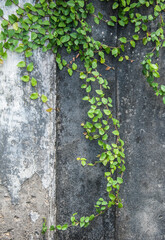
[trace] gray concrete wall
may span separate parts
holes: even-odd
[[[55,158],[56,150],[55,146],[56,132],[56,111],[50,114],[45,111],[46,107],[38,100],[31,102],[29,97],[34,90],[31,89],[30,84],[26,84],[21,81],[22,71],[16,65],[24,58],[19,54],[13,53],[9,53],[8,60],[3,63],[0,67],[0,123],[0,189],[0,239],[15,239],[19,240],[26,239],[41,239],[41,229],[44,216],[49,225],[55,223],[55,200],[54,202],[56,184],[55,179]],[[54,63],[54,56],[51,52],[45,54],[40,51],[36,51],[32,59],[37,70],[33,71],[34,76],[38,81],[38,87],[42,93],[49,97],[51,106],[56,107],[56,66]],[[4,7],[5,1],[0,3],[4,10],[6,15],[14,11],[14,7],[8,8]],[[50,233],[48,233],[48,239],[52,238]],[[23,4],[25,0],[20,3]]]
[[[20,81],[21,72],[16,66],[23,56],[11,52],[8,59],[0,68],[0,165],[0,239],[5,240],[35,240],[39,239],[54,240],[165,240],[165,191],[164,187],[165,155],[164,106],[160,99],[155,96],[145,81],[141,73],[142,68],[140,62],[149,48],[145,49],[140,43],[136,50],[128,49],[128,54],[135,62],[117,63],[115,59],[107,58],[108,63],[116,69],[105,72],[101,66],[100,70],[109,82],[111,89],[109,93],[113,99],[114,111],[120,120],[122,137],[126,144],[126,165],[127,169],[124,176],[124,183],[121,189],[121,196],[123,200],[124,208],[119,210],[113,208],[104,215],[95,220],[87,229],[73,228],[66,231],[53,234],[49,232],[44,236],[40,235],[44,216],[49,226],[53,224],[61,224],[69,221],[72,214],[78,211],[78,216],[92,214],[94,210],[94,204],[100,196],[106,196],[105,188],[106,184],[104,177],[104,167],[88,168],[83,168],[75,159],[80,156],[93,161],[99,151],[97,143],[88,141],[84,139],[81,123],[87,119],[86,110],[90,107],[80,99],[84,96],[84,91],[80,88],[81,83],[76,72],[71,78],[66,71],[56,71],[56,67],[53,54],[36,51],[33,58],[36,68],[34,75],[38,80],[40,90],[49,98],[51,107],[58,108],[59,112],[46,113],[46,107],[37,100],[32,102],[29,98],[32,90],[30,86],[26,85]],[[109,45],[115,45],[120,36],[133,34],[133,30],[129,27],[123,32],[122,28],[110,28],[102,23],[97,27],[91,18],[90,22],[94,30],[93,37]],[[110,7],[111,3],[106,3],[95,1],[96,11],[100,11],[108,18],[111,13]],[[159,62],[161,70],[161,81],[164,81],[164,70],[165,62],[164,54],[162,50]],[[63,56],[67,60],[71,60],[74,54],[68,55],[65,51],[61,51]],[[11,12],[15,9],[9,8]],[[0,2],[0,6],[5,4]]]

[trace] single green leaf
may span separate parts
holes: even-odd
[[[91,86],[89,85],[86,89],[87,94],[88,93],[91,92]]]
[[[114,135],[119,136],[119,132],[120,131],[116,130],[112,132]]]
[[[13,28],[16,32],[17,31],[19,27],[18,26],[18,22],[16,22],[13,24]]]
[[[126,43],[127,42],[127,38],[123,37],[119,38],[119,39],[122,43]]]
[[[18,63],[17,66],[20,67],[25,67],[26,65],[25,61],[22,61]]]
[[[55,229],[55,228],[52,224],[49,229],[50,231],[54,231]]]
[[[72,65],[72,69],[75,70],[77,69],[77,64],[73,63]]]
[[[121,177],[117,177],[117,181],[120,185],[121,184],[123,183],[123,179]]]
[[[107,109],[105,109],[103,110],[106,115],[109,116],[111,113],[111,111]]]
[[[102,98],[103,105],[104,103],[105,105],[109,102],[108,101],[106,98]]]
[[[38,93],[32,93],[30,97],[33,101],[34,100],[38,98],[39,97]]]
[[[12,5],[12,1],[11,0],[7,0],[5,4],[5,6],[11,6]]]
[[[98,18],[99,17],[94,17],[94,20],[96,24],[99,24],[100,22]]]
[[[118,208],[122,208],[123,206],[123,204],[122,203],[118,203]]]
[[[16,11],[18,15],[22,15],[24,12],[24,10],[20,8],[17,10]]]
[[[0,17],[4,16],[2,15],[4,14],[2,9],[0,9]]]
[[[31,80],[31,84],[34,88],[37,84],[37,81],[33,76]]]
[[[26,75],[22,77],[21,76],[21,80],[25,82],[29,82],[29,77],[30,76]]]
[[[61,225],[57,225],[56,227],[59,231],[60,230],[62,229]]]
[[[38,35],[34,32],[32,32],[31,35],[31,40],[35,40],[36,39]]]
[[[70,40],[70,36],[69,35],[65,35],[61,37],[60,40],[62,43],[68,42]]]
[[[9,25],[10,24],[7,20],[3,20],[1,24],[2,27],[5,27]]]
[[[82,166],[85,166],[86,164],[86,162],[85,161],[81,161]]]
[[[42,95],[41,98],[42,102],[44,102],[44,103],[48,101],[47,97],[44,95]]]
[[[74,7],[75,5],[75,1],[71,0],[67,2],[67,5],[71,7]]]
[[[23,52],[24,48],[23,46],[20,46],[16,48],[15,51],[19,53]]]
[[[119,4],[116,2],[114,2],[113,6],[112,4],[112,9],[114,9],[118,8]]]
[[[108,139],[108,135],[106,133],[102,138],[102,140],[106,141]]]
[[[63,231],[67,229],[68,228],[68,224],[64,224],[62,227],[62,229]]]
[[[51,2],[49,5],[50,8],[53,9],[57,6],[56,5],[54,2]]]
[[[25,55],[27,58],[31,56],[33,55],[31,54],[33,54],[31,50],[27,50],[25,53]]]
[[[106,157],[106,153],[104,152],[103,152],[100,157],[100,160],[103,161]]]
[[[113,202],[116,198],[117,197],[113,194],[109,194],[109,197]]]
[[[73,72],[73,71],[70,67],[68,70],[69,75],[72,76]]]
[[[31,62],[32,63],[28,64],[27,69],[27,71],[31,72],[32,70],[33,72],[34,64]]]
[[[163,85],[161,85],[161,89],[164,93],[165,91],[165,86]]]
[[[135,41],[131,40],[130,42],[131,46],[135,48]]]
[[[101,90],[96,90],[96,92],[98,95],[102,95],[103,93],[103,91]]]

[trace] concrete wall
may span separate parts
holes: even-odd
[[[60,110],[49,113],[45,112],[46,107],[37,100],[32,102],[29,98],[32,88],[20,81],[21,72],[16,66],[23,56],[10,52],[8,59],[0,68],[0,165],[0,239],[5,240],[33,240],[41,239],[50,240],[153,240],[165,240],[165,205],[164,201],[165,193],[164,185],[165,157],[165,138],[164,123],[165,119],[164,106],[160,99],[155,96],[142,76],[140,63],[146,51],[150,51],[139,44],[136,50],[128,49],[128,54],[135,62],[117,63],[115,59],[110,58],[106,59],[110,65],[116,68],[112,71],[105,71],[101,66],[100,69],[109,82],[111,89],[109,93],[113,98],[114,111],[120,120],[122,137],[126,144],[126,165],[127,169],[124,176],[124,183],[121,189],[121,195],[125,207],[119,211],[113,208],[97,219],[87,229],[73,228],[66,231],[53,234],[49,232],[44,236],[40,235],[44,216],[49,226],[53,224],[61,224],[69,221],[72,214],[78,212],[78,216],[92,214],[94,210],[94,204],[100,196],[106,196],[104,174],[104,167],[84,168],[75,160],[79,156],[94,160],[99,150],[97,144],[84,139],[81,123],[87,119],[86,112],[89,106],[80,99],[85,95],[80,87],[81,83],[76,73],[70,78],[66,71],[56,71],[56,67],[53,54],[36,51],[33,58],[37,71],[33,72],[39,83],[39,90],[49,98],[51,106]],[[122,28],[110,28],[103,24],[96,26],[91,18],[90,23],[94,29],[93,37],[109,45],[117,45],[117,39],[127,33],[128,37],[134,31],[129,27],[123,32]],[[96,10],[101,12],[108,18],[111,12],[110,7],[111,3],[103,3],[95,1]],[[161,69],[161,81],[164,81],[164,71],[165,61],[164,54],[162,50],[159,62]],[[74,54],[69,55],[63,50],[62,54],[66,60],[71,60]],[[15,9],[9,8],[11,12]],[[0,6],[5,4],[0,2]]]

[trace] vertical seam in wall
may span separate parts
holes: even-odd
[[[50,217],[49,225],[57,225],[56,224],[56,181],[56,145],[57,127],[57,122],[56,120],[57,116],[56,112],[57,102],[57,89],[56,72],[56,68],[55,56],[53,53],[54,57],[54,62],[55,66],[52,68],[54,69],[53,73],[52,80],[50,79],[52,91],[52,104],[54,109],[51,114],[50,120],[53,125],[52,124],[53,132],[53,138],[50,138],[50,140],[54,139],[53,156],[54,157],[53,162],[53,167],[52,165],[53,170],[53,174],[51,186],[50,195],[50,202],[49,219]],[[52,232],[48,230],[48,240],[55,240],[54,234],[53,230]],[[51,226],[47,226],[49,227]]]
[[[55,118],[55,133],[56,131],[55,136],[55,166],[54,164],[56,174],[55,179],[55,189],[57,189],[57,171],[56,173],[57,165],[57,143],[58,129],[57,116],[58,118],[57,113],[58,106],[57,97],[57,91],[58,93],[57,88],[58,88],[57,73],[57,67],[56,60],[54,63],[56,67],[55,80],[55,86],[56,90],[55,93],[56,97],[55,95],[56,103],[56,108],[55,113],[56,111]],[[54,202],[55,200],[55,210],[56,208],[55,215],[55,225],[57,225],[57,193],[56,191]],[[53,240],[57,240],[57,235],[55,230],[54,235],[54,236]],[[56,57],[55,54],[54,56]]]
[[[118,85],[117,70],[118,66],[117,68],[118,65],[117,58],[115,64],[116,65],[115,68],[115,96],[116,112],[116,117],[119,121],[118,117],[119,117],[118,113],[119,107],[119,98]],[[115,229],[115,235],[114,233],[115,239],[116,240],[118,239],[117,234],[117,208],[115,205],[115,218],[114,222],[115,221],[114,225]],[[118,26],[116,23],[116,45],[117,47],[118,39]],[[118,19],[118,13],[117,11],[117,16],[116,16]],[[116,172],[116,176],[117,178],[117,174]]]
[[[56,103],[55,108],[55,147],[54,145],[55,149],[55,162],[54,166],[55,170],[54,169],[55,173],[55,195],[54,199],[55,203],[54,202],[55,206],[55,213],[54,211],[55,217],[55,223],[54,223],[56,226],[57,220],[57,194],[56,190],[57,184],[56,186],[57,182],[57,175],[56,171],[57,167],[56,168],[57,160],[57,112],[56,114],[58,104],[57,101],[57,67],[55,59],[56,57],[54,54],[54,60],[55,68],[56,70],[54,80],[55,78],[55,105]],[[56,240],[56,232],[54,234],[54,238],[52,239]]]

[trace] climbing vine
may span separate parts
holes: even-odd
[[[87,227],[91,221],[115,205],[119,208],[122,208],[122,203],[119,194],[120,187],[123,182],[123,174],[125,170],[125,164],[124,143],[119,134],[120,125],[113,112],[112,98],[105,92],[109,89],[108,82],[98,70],[98,64],[101,64],[106,71],[113,71],[115,68],[106,64],[106,56],[110,55],[115,58],[120,62],[125,61],[129,61],[134,62],[125,53],[125,49],[129,46],[135,48],[138,41],[142,41],[143,45],[151,44],[152,48],[151,52],[147,53],[142,63],[143,68],[143,72],[148,82],[155,92],[157,96],[161,96],[165,104],[165,86],[158,83],[156,79],[160,77],[158,70],[158,64],[154,62],[159,55],[159,50],[165,46],[164,35],[164,27],[163,14],[165,10],[165,5],[164,0],[140,0],[136,1],[126,0],[118,0],[112,1],[112,7],[114,14],[105,19],[101,11],[96,15],[94,5],[88,0],[44,0],[36,1],[33,5],[29,3],[19,6],[19,0],[7,0],[5,5],[10,6],[13,4],[17,6],[16,13],[12,14],[5,18],[2,9],[0,9],[1,25],[2,29],[0,35],[0,65],[7,59],[7,50],[24,54],[24,60],[18,63],[17,67],[25,69],[26,74],[21,77],[21,80],[32,86],[34,90],[29,97],[34,100],[40,98],[43,103],[47,105],[47,113],[54,110],[49,104],[48,100],[49,96],[43,95],[37,87],[37,80],[33,75],[33,70],[35,66],[31,59],[34,50],[41,48],[43,52],[50,50],[56,55],[56,63],[61,71],[64,67],[71,77],[75,71],[79,73],[80,80],[82,83],[81,87],[85,92],[83,100],[89,103],[89,108],[87,113],[89,120],[81,124],[85,131],[84,135],[87,140],[96,140],[100,148],[100,154],[97,156],[98,160],[93,163],[89,163],[83,156],[76,159],[84,166],[93,166],[100,164],[106,166],[104,175],[107,181],[106,191],[108,195],[107,199],[99,198],[95,205],[96,213],[89,216],[83,216],[78,219],[74,213],[71,217],[71,223],[67,223],[60,225],[47,227],[46,222],[43,223],[42,232],[45,233],[48,229],[52,231],[57,230],[65,230],[69,227],[74,226]],[[134,28],[135,34],[129,40],[125,36],[118,38],[118,45],[110,46],[94,39],[91,34],[92,29],[87,20],[89,15],[93,16],[95,24],[99,24],[101,20],[111,28],[118,25],[123,28],[130,23]],[[72,52],[76,52],[76,56],[68,63],[60,54],[60,48],[65,48],[68,54]],[[143,8],[150,8],[150,15],[143,15],[139,12]],[[80,59],[83,63],[83,70],[78,66],[77,59]],[[156,29],[151,33],[151,22],[155,22]]]

